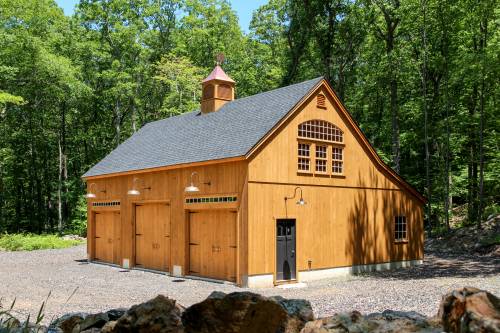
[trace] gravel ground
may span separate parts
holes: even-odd
[[[28,252],[0,252],[0,303],[7,308],[16,297],[16,313],[21,320],[29,313],[36,316],[40,306],[50,292],[46,307],[44,323],[67,312],[97,312],[118,307],[126,307],[149,300],[160,293],[175,299],[182,305],[187,306],[202,300],[215,290],[226,292],[247,290],[232,285],[185,279],[178,279],[159,274],[135,270],[127,271],[114,267],[103,265],[86,263],[85,259],[86,251],[84,245],[60,250],[44,250]],[[284,289],[280,288],[260,289],[254,291],[268,296],[279,295],[289,298],[301,298],[310,300],[317,316],[325,316],[342,311],[358,310],[363,313],[379,312],[388,309],[407,311],[413,310],[426,315],[434,315],[443,294],[453,289],[465,286],[472,286],[487,290],[500,296],[500,257],[440,256],[428,253],[423,265],[414,268],[368,274],[346,278],[339,278],[309,282],[306,287]]]

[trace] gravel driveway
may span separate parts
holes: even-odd
[[[159,274],[134,270],[128,271],[105,265],[89,264],[84,260],[86,253],[85,245],[59,250],[44,250],[28,252],[0,252],[0,294],[1,304],[7,308],[16,297],[15,308],[19,318],[23,320],[28,313],[35,315],[50,291],[44,323],[48,322],[53,318],[69,312],[97,312],[118,307],[127,307],[148,300],[161,293],[175,299],[182,305],[187,306],[202,300],[215,290],[226,292],[247,290],[230,285],[187,279],[178,279]],[[341,311],[357,310],[363,313],[375,312],[391,309],[407,311],[413,310],[426,315],[436,314],[441,295],[453,289],[465,286],[472,286],[487,290],[500,296],[500,258],[486,257],[446,257],[428,254],[422,266],[388,272],[381,272],[358,276],[317,281],[308,283],[306,287],[285,289],[277,288],[252,290],[265,295],[281,295],[288,298],[301,298],[310,300],[317,316],[326,316]]]

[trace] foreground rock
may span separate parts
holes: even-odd
[[[480,290],[476,288],[466,287],[443,296],[438,314],[438,318],[441,322],[446,332],[458,332],[462,333],[469,332],[491,332],[500,333],[500,299],[494,295],[485,291]]]
[[[145,303],[133,306],[122,316],[115,322],[110,322],[103,327],[102,332],[110,333],[113,332],[146,332],[179,333],[184,332],[182,324],[181,315],[184,309],[173,300],[159,294],[157,297]]]
[[[49,332],[53,333],[60,332],[65,333],[82,332],[96,330],[100,331],[109,321],[117,320],[125,314],[126,309],[113,309],[106,312],[94,314],[82,313],[71,313],[63,316],[52,322],[49,328]]]
[[[265,297],[251,292],[238,292],[227,294],[220,292],[214,292],[205,300],[186,309],[179,305],[173,300],[161,295],[147,302],[133,306],[129,310],[116,309],[96,314],[79,313],[67,314],[54,321],[49,328],[29,323],[27,331],[22,328],[25,324],[0,309],[0,333],[4,332],[97,333],[141,332],[190,333],[252,333],[329,333],[410,332],[433,333],[443,332],[458,333],[476,332],[485,333],[500,333],[500,299],[490,293],[474,288],[467,287],[444,295],[437,316],[430,319],[415,312],[386,311],[363,316],[360,312],[339,313],[329,317],[315,320],[310,303],[304,300],[286,299],[282,297]]]
[[[251,292],[238,292],[227,294],[217,292],[211,294],[206,300],[192,306],[187,309],[182,316],[182,320],[186,332],[213,333],[234,333],[239,332],[243,333],[258,332],[281,332],[286,333],[299,332],[306,322],[314,319],[312,308],[308,301],[300,300],[287,300],[280,297],[268,298]]]
[[[360,313],[356,311],[345,313],[336,314],[333,316],[310,322],[309,321],[300,333],[341,333],[354,332],[358,333],[365,332],[395,332],[406,333],[412,332],[439,333],[443,331],[440,325],[415,312],[403,312],[386,310],[382,313],[377,313],[364,316]]]

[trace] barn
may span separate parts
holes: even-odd
[[[235,99],[235,83],[218,65],[201,84],[202,96],[199,110],[146,124],[82,176],[87,183],[88,215],[88,260],[125,267],[163,272],[170,275],[227,281],[246,287],[266,287],[360,272],[412,266],[421,263],[423,258],[423,207],[426,199],[382,161],[326,80],[321,77],[247,97]]]

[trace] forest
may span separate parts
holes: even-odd
[[[0,0],[0,233],[49,233],[84,232],[86,217],[85,185],[81,178],[82,174],[147,122],[194,110],[199,107],[201,79],[212,71],[217,53],[225,53],[223,68],[237,83],[236,92],[238,98],[323,75],[329,81],[383,160],[427,197],[426,222],[429,230],[447,232],[456,210],[465,212],[464,224],[480,226],[488,215],[499,211],[500,151],[499,147],[500,5],[494,0],[272,0],[254,11],[248,33],[241,30],[238,17],[229,0],[80,0],[72,16],[66,16],[53,0]]]

